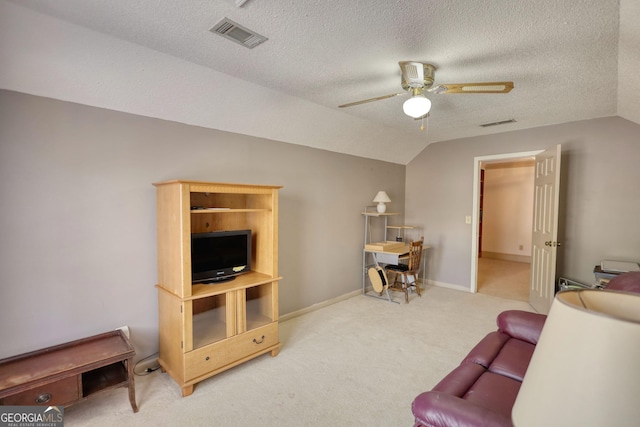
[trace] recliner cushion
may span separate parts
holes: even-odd
[[[540,334],[546,319],[546,315],[518,310],[509,310],[498,314],[497,321],[498,330],[514,338],[524,340],[533,344],[537,344]]]
[[[480,377],[463,397],[467,401],[495,412],[506,417],[511,417],[511,411],[520,388],[521,382],[512,379],[498,374],[487,372]]]
[[[468,363],[473,363],[481,365],[488,368],[502,349],[505,344],[510,338],[510,336],[501,332],[495,331],[488,334],[479,342],[472,349],[461,363],[463,364]]]
[[[513,427],[510,416],[505,416],[497,412],[469,402],[458,397],[444,393],[435,391],[423,392],[415,398],[412,404],[412,411],[415,417],[415,422],[414,427],[450,427],[455,426],[459,427],[466,426],[499,427]]]
[[[619,275],[610,280],[605,289],[608,290],[626,291],[627,292],[640,293],[640,271],[636,272],[630,272]]]
[[[432,390],[441,392],[455,396],[462,397],[472,386],[476,382],[480,376],[486,372],[486,369],[480,365],[472,363],[464,364],[458,366],[440,381]]]
[[[522,382],[533,353],[535,349],[535,345],[527,342],[516,339],[509,339],[487,369],[493,373],[506,376],[515,380]]]

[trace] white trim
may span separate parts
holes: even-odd
[[[482,254],[483,257],[491,259],[507,261],[531,264],[532,260],[531,256],[504,253],[485,251],[483,251]]]
[[[279,322],[283,322],[326,307],[362,294],[362,290],[358,289],[331,299],[318,303],[312,305],[293,312],[288,313],[279,317]],[[430,280],[418,279],[419,283],[442,287],[464,292],[469,292],[469,289],[463,286]]]
[[[427,283],[430,285],[446,288],[469,293],[470,289],[466,287],[460,285],[447,283],[445,282],[441,282],[432,280],[428,280]]]
[[[362,295],[362,289],[358,289],[331,299],[317,303],[312,305],[293,312],[288,313],[279,317],[279,322],[281,322],[309,313],[345,300],[353,297],[358,295]]]
[[[482,156],[474,157],[473,203],[472,207],[471,248],[471,270],[469,291],[473,293],[477,293],[478,236],[479,232],[479,204],[480,182],[480,170],[482,162],[530,157],[534,157],[545,150],[536,150],[534,151],[510,153]]]

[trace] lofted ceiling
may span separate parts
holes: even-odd
[[[638,88],[637,71],[640,9],[630,0],[546,0],[524,1],[500,0],[477,1],[423,0],[249,0],[238,6],[237,0],[16,0],[9,3],[232,76],[266,89],[317,104],[343,122],[380,129],[383,141],[371,141],[376,152],[361,141],[351,147],[349,141],[314,143],[316,147],[406,164],[429,143],[619,114],[619,97],[623,98],[627,119],[640,118],[638,98],[618,88]],[[461,83],[491,81],[514,81],[515,88],[508,94],[473,94],[429,95],[433,108],[422,132],[419,123],[402,113],[403,96],[341,109],[337,105],[401,91],[398,60],[426,61],[436,66],[435,83]],[[251,50],[208,31],[225,16],[269,39]],[[516,120],[500,126],[480,127],[485,123]],[[626,21],[620,18],[621,3],[628,11]],[[329,119],[312,127],[332,126]],[[291,138],[290,142],[306,144],[302,138]],[[629,75],[618,69],[623,60]]]

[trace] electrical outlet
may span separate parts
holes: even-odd
[[[123,326],[115,329],[118,330],[122,330],[128,339],[129,337],[130,339],[130,331],[128,326]]]
[[[523,251],[521,250],[523,250],[523,245],[519,245],[519,250]]]
[[[466,216],[465,219],[465,223],[467,224],[471,224],[472,217],[470,216]]]

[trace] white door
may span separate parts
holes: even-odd
[[[556,147],[549,148],[536,156],[535,167],[533,231],[532,236],[532,257],[529,302],[539,313],[548,313],[554,297],[555,289],[557,251],[559,244],[557,240],[559,193],[561,147],[558,143]]]

